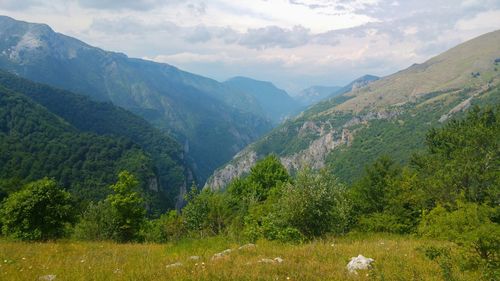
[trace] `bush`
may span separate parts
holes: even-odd
[[[119,174],[117,183],[110,187],[115,192],[106,198],[106,202],[110,204],[113,212],[115,226],[117,231],[113,239],[119,242],[127,242],[135,240],[138,240],[141,227],[145,220],[146,211],[143,205],[144,200],[136,191],[138,187],[139,183],[135,177],[128,172],[124,171]]]
[[[458,202],[455,210],[448,210],[442,206],[438,206],[428,213],[423,216],[419,229],[419,233],[424,236],[449,240],[461,246],[469,265],[480,266],[484,266],[484,270],[485,274],[499,276],[498,267],[500,263],[500,225],[490,220],[496,210],[485,205],[481,205],[474,203],[468,203]]]
[[[146,242],[163,243],[171,241],[177,241],[186,236],[187,235],[187,231],[185,223],[182,217],[174,210],[172,210],[165,214],[164,214],[158,219],[149,221],[145,223],[141,232],[141,236],[143,237]]]
[[[75,227],[74,234],[73,233],[74,238],[81,240],[95,241],[116,240],[118,231],[116,217],[111,206],[108,202],[103,201],[96,203],[91,202],[83,214],[79,222]]]
[[[228,193],[217,192],[213,192],[209,190],[203,190],[201,193],[197,194],[196,190],[192,190],[187,204],[182,211],[182,214],[185,221],[187,230],[202,238],[207,236],[220,234],[224,232],[229,224],[230,226],[232,215],[232,211],[230,208],[230,202]]]
[[[65,229],[68,224],[73,221],[74,217],[71,198],[69,193],[59,188],[54,180],[45,178],[25,185],[20,191],[13,193],[4,201],[0,210],[0,219],[2,227],[2,233],[15,239],[26,240],[41,240],[43,241],[60,238],[65,234]]]
[[[139,183],[133,175],[125,171],[120,173],[118,181],[110,187],[115,192],[108,196],[105,200],[96,204],[91,203],[84,213],[80,221],[75,228],[74,236],[79,239],[99,241],[100,240],[112,240],[118,242],[122,242],[137,241],[141,240],[141,230],[145,221],[145,216],[146,212],[143,204],[143,200],[136,190]]]
[[[347,197],[345,187],[339,183],[335,177],[325,171],[315,172],[308,168],[299,172],[295,183],[286,185],[282,193],[282,197],[279,201],[280,211],[287,225],[300,231],[303,235],[309,239],[329,233],[341,234],[346,233],[350,225],[351,204]]]
[[[375,213],[367,215],[361,216],[359,219],[357,227],[360,231],[367,232],[376,232],[399,233],[405,233],[407,230],[407,226],[401,222],[399,217],[391,214],[383,212],[384,213]]]

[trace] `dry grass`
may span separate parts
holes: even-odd
[[[194,241],[187,241],[175,244],[128,244],[67,242],[49,243],[38,243],[0,242],[0,280],[39,280],[40,276],[51,274],[58,276],[55,280],[217,280],[442,280],[442,273],[437,263],[428,260],[415,248],[431,245],[442,245],[442,242],[415,239],[406,237],[374,235],[366,239],[351,237],[334,240],[334,238],[300,245],[289,245],[265,241],[259,241],[255,249],[237,250],[239,245],[221,237]],[[361,272],[357,275],[349,274],[345,267],[350,258],[361,254],[375,259],[375,268],[370,271]],[[454,273],[458,280],[478,280],[478,275],[474,273],[462,273],[454,267]],[[220,260],[211,261],[212,255],[228,248],[236,250]],[[261,258],[274,258],[279,256],[285,260],[280,264],[271,264],[257,263]],[[169,268],[165,266],[181,261],[182,266]],[[188,260],[193,254],[202,257],[199,261]]]

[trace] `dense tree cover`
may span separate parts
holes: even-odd
[[[2,233],[9,237],[24,240],[47,240],[63,237],[66,225],[72,222],[75,214],[69,193],[61,189],[54,180],[50,180],[46,178],[25,185],[22,189],[10,195],[2,204],[0,210],[0,222]]]
[[[161,132],[143,119],[129,112],[110,103],[95,102],[86,97],[26,80],[4,71],[0,71],[0,85],[28,97],[62,119],[81,132],[86,132],[99,135],[112,135],[116,138],[128,140],[135,143],[148,154],[149,158],[146,162],[152,161],[154,174],[157,179],[159,192],[154,196],[163,210],[174,207],[176,195],[178,196],[179,187],[183,185],[185,180],[185,174],[190,170],[186,166],[182,150],[179,144],[167,135]],[[140,179],[143,186],[150,183],[150,179]]]
[[[153,191],[146,191],[147,185],[154,176],[154,168],[151,158],[137,145],[127,139],[108,136],[100,136],[89,133],[81,133],[62,119],[20,94],[12,92],[0,87],[0,179],[0,189],[3,196],[15,191],[25,183],[46,177],[54,178],[62,186],[72,193],[79,202],[103,199],[109,192],[106,187],[115,180],[118,172],[125,169],[137,175],[143,184],[143,189],[148,195],[148,202],[157,206],[161,203],[155,200]]]

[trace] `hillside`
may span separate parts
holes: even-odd
[[[41,84],[35,83],[0,70],[0,85],[8,89],[28,97],[62,119],[81,132],[124,138],[137,144],[147,153],[152,160],[155,170],[155,177],[149,182],[150,188],[161,192],[161,200],[164,208],[173,207],[178,195],[184,192],[186,186],[193,176],[184,156],[181,146],[174,140],[167,135],[154,128],[145,120],[129,112],[110,103],[94,102],[87,97]]]
[[[292,120],[289,120],[241,152],[230,162],[216,172],[206,185],[215,188],[224,187],[232,179],[248,172],[250,167],[259,159],[265,155],[273,153],[279,156],[283,164],[291,171],[297,170],[305,164],[318,168],[329,166],[343,181],[350,182],[361,173],[365,164],[384,154],[392,156],[399,162],[405,162],[411,153],[420,149],[423,145],[420,140],[428,128],[441,124],[451,117],[465,110],[472,104],[490,104],[499,102],[499,85],[500,79],[496,59],[500,57],[500,30],[475,38],[421,64],[416,64],[406,69],[363,86],[354,87],[351,91],[313,106]]]
[[[270,119],[275,123],[279,123],[287,117],[289,117],[299,112],[301,106],[283,90],[278,88],[270,82],[260,81],[245,77],[234,77],[224,82],[225,85],[252,96],[257,100],[266,117]]]
[[[152,189],[151,183],[156,181],[155,168],[153,160],[140,146],[123,137],[101,136],[91,133],[81,132],[64,120],[22,94],[16,93],[0,86],[0,192],[2,197],[18,189],[20,184],[45,177],[55,178],[61,185],[69,190],[79,202],[93,200],[100,200],[110,193],[108,186],[116,180],[117,173],[122,170],[128,170],[137,175],[141,182],[141,186],[151,211],[164,210],[167,204],[164,192]]]
[[[195,171],[201,183],[216,168],[229,160],[232,156],[271,128],[271,123],[262,117],[262,110],[255,99],[250,95],[236,91],[217,81],[182,71],[170,65],[129,58],[124,54],[105,51],[88,45],[76,39],[55,32],[47,25],[22,22],[3,16],[0,20],[0,68],[8,70],[28,79],[87,95],[95,100],[110,101],[143,117],[157,127],[174,136],[177,141],[183,144],[188,157],[193,158]]]
[[[295,100],[304,106],[309,106],[319,102],[327,98],[335,96],[342,87],[338,86],[312,86],[301,91],[293,97]]]

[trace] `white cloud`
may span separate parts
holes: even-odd
[[[459,43],[484,33],[500,28],[500,2],[496,0],[466,0],[458,2],[454,0],[407,0],[403,1],[385,0],[240,0],[58,0],[45,1],[39,0],[0,0],[0,13],[27,21],[48,23],[56,31],[76,37],[101,48],[125,53],[133,57],[140,57],[172,64],[184,69],[221,80],[237,75],[244,75],[266,80],[272,80],[281,86],[291,90],[315,84],[343,84],[363,74],[386,75],[417,62],[421,62]]]

